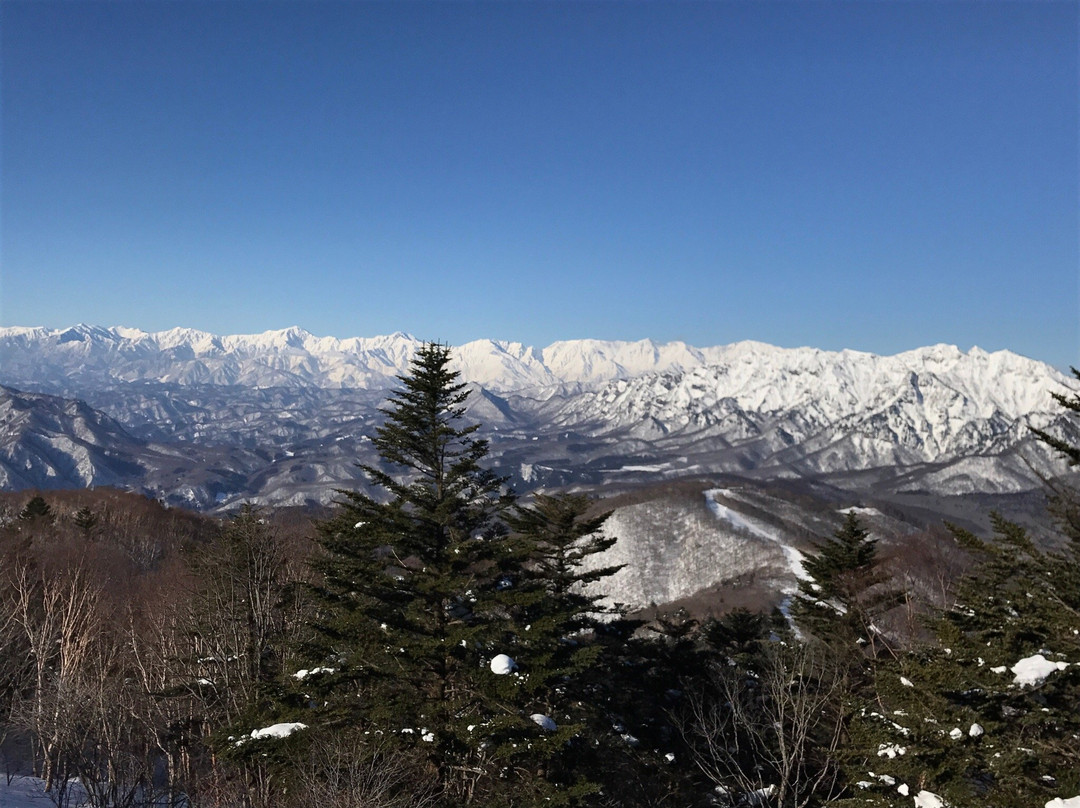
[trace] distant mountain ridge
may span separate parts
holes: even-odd
[[[512,342],[477,340],[452,349],[457,368],[476,389],[469,410],[492,441],[492,459],[521,486],[599,485],[722,473],[771,478],[831,477],[856,490],[877,486],[946,493],[1023,491],[1038,487],[1038,475],[1059,469],[1031,440],[1027,425],[1069,430],[1050,394],[1076,385],[1047,364],[1006,351],[988,352],[938,344],[886,357],[851,350],[785,349],[751,341],[700,349],[680,342],[573,340],[539,349]],[[68,329],[0,328],[0,385],[84,400],[117,421],[133,441],[131,462],[145,470],[137,486],[202,507],[238,501],[295,502],[331,497],[334,487],[358,485],[354,461],[372,462],[367,436],[379,422],[378,406],[421,342],[403,333],[370,338],[317,337],[299,328],[225,337],[185,328],[159,332],[78,325]],[[54,430],[44,441],[61,468],[65,442]],[[19,472],[0,485],[36,484],[34,474]],[[47,409],[67,406],[42,400],[36,406]]]
[[[166,383],[337,388],[392,386],[395,375],[403,371],[422,340],[404,333],[368,338],[318,337],[297,327],[251,335],[216,335],[192,329],[178,328],[160,332],[147,332],[130,328],[79,325],[64,329],[0,327],[0,362],[5,380],[41,382],[44,377],[77,375],[95,383],[145,381]],[[596,383],[613,378],[626,378],[652,371],[684,370],[714,361],[722,355],[723,348],[696,349],[681,342],[575,340],[558,342],[542,349],[507,341],[478,340],[453,348],[456,365],[468,379],[498,392],[547,387],[568,383]]]
[[[421,340],[402,332],[370,338],[317,337],[299,326],[249,335],[216,335],[184,327],[153,333],[133,328],[78,325],[68,328],[0,327],[0,382],[41,384],[74,376],[94,384],[137,381],[182,384],[239,385],[257,387],[379,388],[393,385],[395,376],[404,371]],[[950,371],[963,367],[965,360],[1007,372],[1019,370],[1047,379],[1046,364],[1005,351],[987,353],[976,348],[966,353],[953,346],[936,345],[887,357],[856,351],[829,352],[810,348],[787,349],[750,341],[698,349],[679,341],[659,343],[652,340],[614,341],[583,339],[557,342],[541,349],[514,342],[481,339],[452,348],[456,366],[465,378],[499,394],[569,384],[595,385],[614,379],[634,378],[649,373],[682,373],[704,366],[725,365],[736,382],[746,381],[739,368],[779,365],[794,370],[832,365],[874,367],[873,372],[860,374],[865,382],[900,369]],[[753,408],[770,405],[759,384],[759,399],[749,403]],[[1054,384],[1065,377],[1050,368]],[[781,405],[779,390],[773,390],[773,403]]]

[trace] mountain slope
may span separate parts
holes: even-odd
[[[66,400],[44,395],[23,393],[6,387],[0,387],[0,488],[77,488],[95,485],[126,485],[141,478],[144,470],[133,458],[145,448],[144,444],[133,438],[116,422],[82,402]]]

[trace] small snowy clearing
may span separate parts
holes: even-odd
[[[44,781],[35,777],[14,775],[9,783],[6,777],[0,777],[0,805],[4,808],[55,808],[57,803],[55,797],[46,792]],[[86,797],[84,790],[79,782],[73,780],[68,783],[69,804],[74,805],[82,803]]]

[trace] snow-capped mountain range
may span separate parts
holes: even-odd
[[[1030,439],[1028,425],[1070,430],[1050,394],[1072,388],[1074,382],[1046,364],[1010,353],[936,345],[891,356],[776,347],[752,341],[700,349],[678,342],[569,340],[542,348],[482,339],[454,348],[455,365],[475,388],[470,411],[492,437],[493,459],[522,485],[581,485],[723,473],[768,477],[842,477],[853,488],[885,485],[946,493],[1022,491],[1038,485],[1038,474],[1060,470]],[[126,461],[145,470],[129,484],[203,507],[245,499],[282,502],[326,499],[336,487],[357,485],[353,461],[372,459],[364,437],[376,425],[378,405],[422,341],[408,335],[344,339],[317,337],[297,327],[255,335],[222,336],[186,329],[157,332],[80,325],[68,329],[0,328],[0,383],[17,390],[80,399],[109,415],[148,454],[144,459],[125,442]],[[54,430],[15,428],[13,419],[0,418],[0,486],[89,484],[105,481],[85,451],[82,463],[65,462],[72,439],[53,417]],[[178,446],[186,460],[166,475],[159,455],[174,455]],[[200,455],[214,455],[213,466],[200,467]],[[30,462],[28,445],[46,447]]]
[[[0,356],[5,381],[60,383],[70,378],[92,384],[141,381],[186,385],[240,385],[250,387],[313,387],[325,389],[384,388],[392,385],[422,341],[403,333],[371,338],[318,337],[297,327],[251,335],[221,336],[183,328],[153,333],[129,328],[79,325],[68,329],[0,327]],[[594,384],[616,378],[630,378],[654,371],[680,371],[721,360],[728,348],[697,349],[680,342],[659,344],[647,339],[635,342],[584,340],[557,342],[543,349],[502,341],[478,340],[454,348],[455,364],[466,378],[496,392],[521,391],[573,383]]]

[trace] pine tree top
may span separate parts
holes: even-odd
[[[821,599],[849,597],[854,584],[852,579],[870,570],[876,561],[877,540],[870,538],[870,534],[853,511],[849,511],[842,526],[835,532],[833,538],[818,546],[818,552],[804,559],[804,567],[813,582],[804,582],[801,587],[805,593]]]

